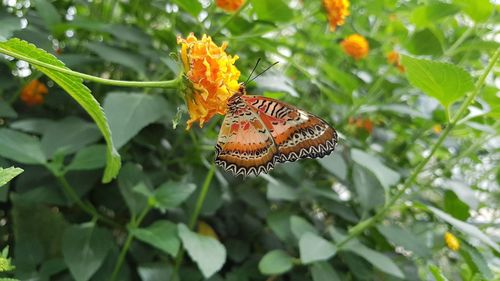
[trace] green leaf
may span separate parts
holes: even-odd
[[[140,265],[137,270],[140,277],[142,281],[163,281],[165,280],[165,276],[172,276],[173,267],[167,264],[160,262],[157,263],[141,265]],[[172,278],[171,281],[172,281],[176,280]]]
[[[343,158],[340,154],[334,156],[332,155],[321,158],[317,160],[321,165],[323,167],[328,171],[342,180],[346,180],[347,176],[347,166]]]
[[[418,28],[426,26],[432,26],[441,19],[455,14],[460,10],[456,5],[439,2],[435,2],[418,8],[413,11],[411,18],[411,20]]]
[[[92,170],[104,167],[105,165],[105,159],[106,147],[103,145],[95,145],[87,147],[80,150],[75,156],[71,162],[66,168],[67,171],[78,170]]]
[[[293,260],[287,253],[282,250],[274,250],[267,253],[260,261],[258,266],[261,273],[265,275],[275,275],[282,274],[289,271],[293,266]]]
[[[287,4],[281,0],[251,0],[252,6],[257,15],[260,20],[275,22],[283,22],[291,20],[293,17],[293,11],[289,8]]]
[[[378,225],[377,228],[382,235],[392,244],[403,247],[407,250],[411,251],[415,254],[420,257],[426,258],[431,256],[432,252],[422,239],[411,232],[399,226],[395,225]]]
[[[24,170],[20,168],[15,167],[3,168],[0,167],[0,187],[1,187],[23,172]]]
[[[193,193],[196,188],[195,184],[169,181],[168,181],[157,188],[154,192],[154,196],[156,203],[156,207],[163,211],[174,208],[178,206],[182,203]]]
[[[441,271],[438,267],[432,264],[429,265],[429,271],[430,269],[431,273],[435,279],[437,281],[448,281],[448,280]]]
[[[370,171],[363,167],[357,164],[353,164],[352,176],[353,180],[353,184],[359,199],[359,201],[364,210],[369,210],[377,207],[384,204],[384,189],[379,182],[375,176]],[[382,168],[380,167],[371,167],[374,168]]]
[[[474,272],[478,272],[482,275],[485,280],[493,280],[494,278],[493,274],[491,270],[488,265],[488,263],[483,255],[474,247],[469,244],[465,241],[462,241],[460,248],[460,253],[469,266]]]
[[[42,150],[39,140],[36,138],[26,134],[12,130],[4,128],[0,129],[0,156],[13,160],[20,163],[29,164],[42,164],[46,163],[46,157]]]
[[[131,163],[125,164],[118,177],[118,186],[127,206],[128,206],[132,215],[137,215],[145,208],[147,204],[147,200],[144,196],[140,196],[135,190],[139,184],[145,185],[145,188],[151,189],[149,183],[147,176],[143,173],[139,166]]]
[[[298,198],[297,190],[280,181],[275,179],[270,176],[266,175],[265,177],[268,182],[269,182],[267,186],[267,198],[271,200],[279,200],[296,201]]]
[[[474,21],[479,22],[483,22],[488,20],[493,11],[495,7],[489,0],[473,0],[475,1],[467,0],[454,0],[453,2],[460,6],[465,13],[471,17]]]
[[[443,48],[441,42],[437,36],[436,36],[435,32],[429,29],[426,29],[414,32],[408,41],[406,47],[410,53],[417,55],[439,55],[443,53]]]
[[[474,237],[480,240],[491,247],[493,249],[498,252],[500,252],[500,248],[498,244],[476,227],[465,222],[458,220],[454,218],[448,214],[438,209],[431,206],[426,207],[431,211],[438,217],[454,226],[455,228],[464,233]]]
[[[0,20],[0,42],[8,40],[12,35],[14,31],[22,29],[21,28],[20,19],[16,17],[6,16],[2,15],[2,17]]]
[[[470,217],[469,210],[469,206],[460,200],[454,192],[449,190],[446,190],[444,194],[444,211],[445,211],[450,214],[454,217],[460,220],[465,220]]]
[[[290,225],[290,221],[291,215],[289,211],[279,210],[280,211],[270,212],[266,219],[267,224],[271,229],[277,237],[283,241],[291,241],[293,238]]]
[[[17,113],[9,104],[2,102],[0,102],[0,117],[12,118],[16,118],[18,117]],[[1,25],[1,21],[0,23]]]
[[[184,247],[191,258],[195,262],[205,278],[209,278],[221,269],[226,260],[226,250],[221,243],[212,237],[201,235],[191,231],[183,224],[178,224],[178,232]]]
[[[96,54],[102,59],[106,61],[118,64],[129,68],[134,70],[142,76],[144,76],[146,71],[146,59],[139,55],[126,49],[124,49],[108,45],[103,43],[86,42],[82,44],[91,51]]]
[[[318,234],[316,228],[303,218],[298,216],[291,216],[290,220],[290,224],[291,230],[294,235],[297,239],[300,239],[304,234],[309,232],[314,234]]]
[[[100,267],[103,263],[106,256],[114,243],[111,233],[107,230],[96,226],[92,224],[87,224],[85,225],[68,227],[63,235],[62,244],[62,251],[65,263],[66,263],[73,277],[77,281],[88,281],[92,276]]]
[[[56,9],[52,3],[46,0],[34,0],[33,2],[38,13],[43,20],[47,28],[52,29],[54,29],[54,26],[61,23],[61,17]]]
[[[351,156],[353,161],[371,171],[375,175],[386,191],[393,185],[399,182],[401,176],[396,172],[385,165],[376,157],[357,149],[351,149]]]
[[[311,265],[310,269],[313,281],[341,281],[340,277],[337,274],[333,268],[329,263],[325,262],[318,262]]]
[[[446,108],[447,108],[454,102],[462,98],[467,92],[472,90],[474,87],[471,76],[464,70],[454,65],[446,63],[432,61],[423,59],[419,59],[407,56],[402,56],[402,64],[405,65],[407,77],[411,84],[421,90],[428,95],[438,99],[441,104]]]
[[[337,251],[336,247],[329,241],[313,233],[310,232],[303,234],[299,241],[299,245],[300,257],[301,261],[305,264],[312,263],[318,261],[327,260],[335,255]]]
[[[137,239],[149,244],[169,254],[174,258],[177,253],[180,246],[180,241],[177,235],[177,226],[170,221],[162,220],[156,220],[153,224],[146,228],[131,229],[131,232]]]
[[[179,6],[187,12],[191,14],[192,16],[197,17],[200,12],[201,12],[203,8],[199,1],[197,0],[172,0],[172,2],[173,2]]]
[[[109,93],[105,99],[104,104],[104,108],[110,127],[112,134],[113,142],[116,148],[120,148],[139,132],[141,129],[165,116],[168,107],[165,99],[159,96],[148,95],[144,93],[116,93]]]
[[[81,105],[97,124],[107,143],[107,164],[104,173],[103,182],[107,183],[117,176],[121,166],[120,157],[113,144],[110,130],[103,111],[96,99],[92,95],[89,89],[82,83],[82,79],[71,76],[39,66],[34,66],[39,70],[50,78],[61,87],[74,99]],[[67,69],[62,62],[50,54],[43,50],[39,49],[35,46],[19,39],[14,38],[4,42],[0,42],[0,51],[5,53],[15,55],[18,59],[28,58],[53,65],[59,67]]]
[[[98,128],[94,124],[75,117],[68,117],[56,122],[54,122],[47,127],[41,140],[42,149],[49,158],[53,157],[55,153],[70,154],[75,152],[87,145],[95,142],[101,138]]]

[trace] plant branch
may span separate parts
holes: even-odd
[[[391,200],[373,216],[359,223],[350,229],[348,237],[337,244],[339,248],[346,244],[349,241],[360,234],[365,230],[369,228],[373,225],[380,219],[384,217],[386,213],[390,210],[399,198],[403,196],[408,189],[413,185],[420,173],[436,152],[452,130],[465,113],[468,107],[475,99],[484,85],[486,78],[500,56],[500,49],[497,49],[485,70],[477,82],[474,90],[461,105],[454,117],[451,120],[449,124],[442,133],[432,148],[430,154],[420,162],[407,179],[400,190],[390,199]]]
[[[177,88],[181,81],[182,76],[177,76],[174,80],[158,81],[135,81],[115,80],[102,78],[82,73],[43,62],[33,58],[22,55],[0,47],[0,53],[2,53],[13,57],[30,63],[39,67],[50,69],[58,72],[77,77],[90,81],[102,84],[118,86],[127,87],[147,87],[170,88]]]

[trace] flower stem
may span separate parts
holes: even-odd
[[[192,231],[197,221],[207,194],[212,180],[215,173],[215,165],[212,163],[204,181],[202,188],[196,202],[195,208],[190,218],[188,226]],[[184,254],[184,249],[180,248],[179,252],[177,254],[175,261],[175,267],[170,279],[177,274],[182,263],[183,258]]]
[[[134,237],[131,232],[130,229],[134,229],[139,227],[141,223],[147,214],[151,209],[151,206],[147,205],[142,211],[136,221],[135,218],[132,218],[128,232],[127,237],[123,246],[120,252],[118,259],[111,276],[109,280],[112,281],[116,280],[117,277],[120,271],[124,261],[129,248],[130,248],[132,242]]]
[[[448,135],[462,117],[466,112],[467,108],[475,99],[480,92],[488,75],[500,56],[500,49],[497,49],[490,61],[487,67],[477,82],[474,90],[461,105],[454,117],[451,120],[449,124],[442,133],[432,148],[430,154],[420,162],[407,179],[400,190],[373,216],[359,223],[350,229],[348,237],[337,244],[339,248],[346,244],[349,241],[354,238],[373,225],[380,219],[384,217],[386,213],[390,210],[399,198],[403,196],[408,189],[414,184],[419,174],[437,151]]]
[[[111,226],[119,228],[121,226],[112,220],[104,216],[96,211],[93,207],[88,205],[81,201],[78,195],[73,188],[65,178],[66,177],[62,176],[56,176],[57,180],[58,180],[67,196],[81,209],[93,217]]]
[[[163,81],[133,81],[115,80],[102,78],[82,73],[65,68],[46,63],[30,57],[25,56],[9,50],[4,49],[0,46],[0,52],[13,57],[30,63],[37,66],[53,70],[58,72],[77,77],[90,81],[102,84],[118,86],[127,87],[147,87],[170,88],[177,88],[181,81],[182,76],[178,76],[176,79]]]

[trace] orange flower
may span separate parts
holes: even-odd
[[[435,124],[432,128],[435,134],[440,134],[442,132],[442,128],[440,124]]]
[[[373,131],[374,124],[373,121],[367,118],[366,119],[359,117],[357,118],[349,117],[348,123],[352,125],[358,129],[362,129],[366,130],[367,133],[371,134]]]
[[[48,94],[48,90],[46,86],[42,83],[36,79],[31,81],[26,85],[24,87],[21,91],[21,100],[26,104],[30,106],[37,105],[39,105],[43,103],[45,97],[44,96]]]
[[[398,68],[400,72],[404,72],[405,71],[404,66],[400,64],[400,56],[398,52],[393,50],[387,54],[387,60],[388,64],[392,64]]]
[[[361,59],[367,56],[369,51],[369,45],[367,40],[362,36],[358,34],[355,34],[351,35],[346,38],[340,43],[343,48],[345,53],[357,60]]]
[[[446,243],[447,247],[453,251],[458,251],[460,247],[460,243],[457,237],[451,233],[450,232],[446,232],[444,235],[444,239]]]
[[[323,4],[326,10],[330,26],[330,31],[335,31],[336,27],[344,24],[346,18],[349,14],[349,0],[323,0]]]
[[[215,44],[210,37],[205,35],[199,41],[192,33],[185,39],[178,36],[177,41],[181,46],[181,59],[183,64],[186,80],[185,96],[190,118],[187,123],[188,130],[194,122],[199,121],[200,127],[216,114],[226,114],[226,109],[227,101],[239,88],[238,80],[241,72],[233,65],[239,56],[229,56],[225,51],[228,43],[223,43],[220,47]]]
[[[233,12],[237,10],[243,5],[244,1],[245,0],[216,0],[216,5],[220,8],[224,10],[229,12]]]

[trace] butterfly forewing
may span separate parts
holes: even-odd
[[[337,135],[335,130],[324,121],[318,117],[277,100],[272,99],[259,96],[246,95],[241,97],[252,111],[256,112],[262,122],[268,129],[279,151],[279,155],[278,162],[295,161],[302,158],[316,158],[328,155],[334,150],[337,142]]]
[[[268,129],[262,122],[257,113],[250,108],[241,98],[241,96],[234,96],[229,100],[228,107],[228,112],[223,122],[219,135],[216,147],[216,158],[215,163],[222,167],[226,170],[238,175],[241,174],[245,175],[254,174],[258,175],[262,172],[267,172],[272,169],[279,156],[279,151]]]

